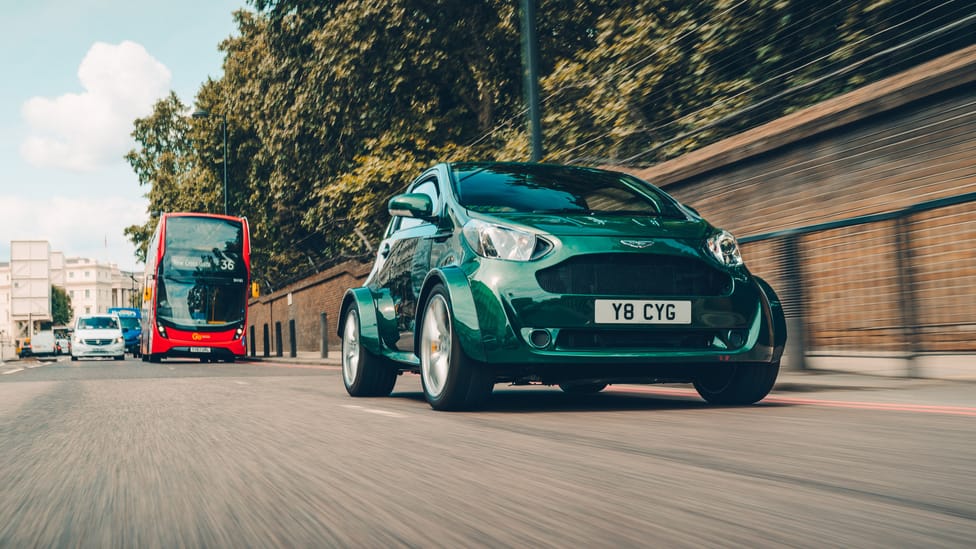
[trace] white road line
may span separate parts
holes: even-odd
[[[241,385],[249,385],[249,383],[248,382],[240,381],[234,381],[234,383]]]
[[[366,408],[361,406],[355,405],[342,405],[342,407],[353,409],[358,409],[368,413],[371,413],[388,417],[394,417],[398,418],[407,417],[406,415],[401,413],[378,409],[372,408]]]
[[[1,373],[4,375],[11,374],[23,371],[25,370],[23,368],[19,368],[17,369],[9,370]]]

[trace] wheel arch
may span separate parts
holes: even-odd
[[[763,300],[763,307],[767,313],[763,318],[763,323],[762,327],[763,331],[772,331],[772,339],[771,344],[774,349],[775,360],[779,360],[784,350],[787,338],[787,329],[784,311],[780,299],[770,284],[760,277],[753,275],[755,281],[761,292]]]
[[[360,344],[368,350],[377,355],[382,355],[382,349],[379,316],[377,312],[376,302],[369,288],[362,287],[347,290],[340,305],[339,316],[337,323],[337,334],[340,339],[342,338],[348,311],[355,303],[357,307],[360,320]]]
[[[480,361],[485,361],[485,351],[481,336],[478,318],[477,309],[469,281],[465,273],[458,266],[449,266],[431,270],[425,278],[417,303],[417,311],[424,311],[432,289],[438,284],[444,285],[450,299],[453,318],[459,340],[464,351],[470,358]],[[420,335],[419,314],[414,335],[414,352],[419,358]]]

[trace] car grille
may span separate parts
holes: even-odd
[[[612,330],[606,331],[565,329],[560,331],[556,341],[556,348],[567,350],[598,350],[610,348],[615,349],[685,349],[704,350],[710,348],[715,337],[715,332],[666,330],[662,331],[632,330]]]
[[[86,345],[93,346],[103,346],[111,344],[114,341],[111,339],[87,339],[83,341]]]
[[[725,295],[731,291],[731,279],[728,275],[696,259],[665,255],[645,254],[592,254],[574,257],[554,266],[538,271],[536,277],[541,287],[547,292],[565,294],[619,295],[633,296],[712,296]]]

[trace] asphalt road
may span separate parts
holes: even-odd
[[[976,534],[976,402],[972,384],[941,383],[882,390],[773,395],[759,406],[711,408],[685,388],[616,386],[599,395],[574,398],[550,387],[497,387],[490,409],[475,413],[438,413],[424,403],[417,376],[401,377],[392,398],[354,399],[346,395],[336,368],[273,364],[206,365],[193,362],[63,361],[0,365],[0,547],[761,547],[972,547]]]

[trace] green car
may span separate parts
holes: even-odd
[[[648,183],[624,173],[570,166],[524,163],[444,163],[427,170],[402,193],[389,201],[390,222],[365,286],[348,290],[342,302],[338,332],[342,342],[342,371],[345,388],[351,396],[385,396],[391,392],[400,372],[420,373],[425,399],[437,410],[473,409],[485,405],[496,383],[557,385],[568,393],[595,393],[614,383],[692,383],[704,400],[717,404],[752,404],[764,398],[775,383],[786,338],[784,313],[772,288],[745,268],[734,236],[709,224],[694,211]]]

